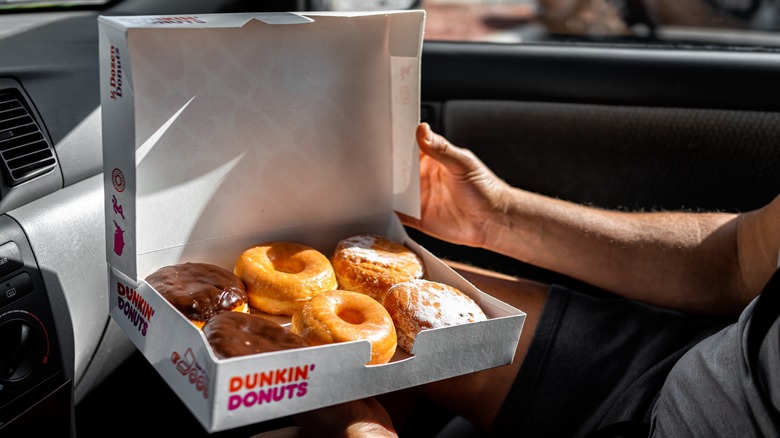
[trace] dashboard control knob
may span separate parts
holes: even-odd
[[[0,379],[10,382],[14,382],[24,379],[32,370],[40,358],[39,341],[36,334],[30,325],[26,321],[19,319],[12,319],[0,324]]]

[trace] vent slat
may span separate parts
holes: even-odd
[[[55,165],[56,161],[53,157],[39,162],[33,165],[30,165],[15,169],[12,175],[15,178],[19,179],[23,178],[32,174],[37,175],[41,173],[43,168],[51,167]]]
[[[0,158],[2,169],[8,183],[12,186],[20,184],[52,169],[56,164],[56,158],[53,151],[44,134],[25,104],[23,98],[16,89],[0,90]]]
[[[34,131],[23,135],[15,136],[13,138],[6,140],[2,140],[2,136],[0,136],[0,153],[4,158],[9,159],[15,158],[19,154],[18,150],[34,143],[43,141],[43,144],[39,147],[48,149],[48,145],[40,132]]]

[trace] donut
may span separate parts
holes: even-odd
[[[418,332],[423,330],[462,324],[486,320],[486,315],[474,300],[456,288],[446,284],[423,279],[417,279],[395,285],[391,287],[384,299],[383,304],[393,320],[397,333],[399,347],[410,354]]]
[[[315,296],[292,316],[290,330],[303,338],[311,345],[321,345],[358,340],[368,340],[371,344],[371,360],[366,364],[383,364],[389,362],[396,350],[396,332],[391,317],[382,305],[366,295],[357,292],[337,290],[320,293]]]
[[[378,235],[370,234],[359,234],[341,240],[337,245],[332,255],[331,260],[338,282],[339,289],[363,293],[381,302],[382,297],[392,285],[413,279],[420,278],[424,275],[424,266],[420,257],[404,245]]]
[[[203,263],[186,262],[162,267],[146,277],[145,281],[158,292],[180,312],[200,329],[208,319],[216,315],[227,311],[249,313],[248,299],[245,287],[241,280],[229,270],[213,264]]]
[[[234,273],[246,284],[250,307],[274,315],[285,315],[290,316],[312,297],[323,291],[337,289],[337,283],[334,271],[327,256],[313,248],[302,244],[291,242],[268,242],[245,250],[238,259],[234,267]]]
[[[221,359],[240,356],[308,347],[308,345],[304,339],[290,332],[277,323],[257,315],[232,312],[224,312],[209,319],[202,329],[206,339],[217,357]]]

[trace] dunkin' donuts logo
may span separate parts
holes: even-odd
[[[120,54],[119,48],[111,44],[110,49],[110,65],[109,88],[109,97],[114,100],[122,97],[123,74],[122,65],[122,60]]]
[[[134,289],[120,282],[117,282],[117,306],[122,312],[131,324],[145,337],[149,326],[149,323],[155,312],[153,307]]]
[[[230,394],[227,407],[229,411],[244,407],[250,407],[270,403],[279,402],[284,400],[303,397],[307,394],[309,375],[315,368],[315,364],[298,366],[247,374],[243,376],[235,376],[229,379],[229,386],[228,390]]]

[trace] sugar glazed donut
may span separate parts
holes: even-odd
[[[420,257],[404,245],[378,235],[368,234],[359,234],[341,240],[337,245],[331,258],[331,262],[335,271],[340,289],[361,292],[381,302],[382,297],[392,285],[413,279],[421,278],[424,273],[424,266]]]
[[[397,341],[395,329],[391,317],[381,304],[366,295],[356,292],[337,290],[321,293],[315,296],[292,316],[290,330],[304,338],[310,345],[320,345],[366,339],[371,343],[371,360],[366,364],[383,364],[389,362],[396,350]]]
[[[207,341],[218,358],[227,358],[307,347],[308,345],[304,339],[290,332],[277,323],[257,315],[232,312],[225,312],[210,318],[202,328]]]
[[[486,315],[475,301],[456,288],[446,284],[422,279],[418,279],[398,284],[390,288],[383,303],[391,316],[397,330],[398,344],[405,351],[411,353],[417,334],[423,330],[456,325],[486,320]]]
[[[337,289],[337,283],[334,271],[327,257],[315,249],[302,244],[291,242],[269,242],[249,248],[240,255],[234,267],[234,273],[245,283],[251,307],[273,315],[291,315],[313,296],[323,291]]]
[[[249,313],[248,298],[244,285],[240,279],[228,270],[214,264],[187,262],[163,267],[146,277],[145,281],[158,292],[197,327],[202,328],[206,321],[216,315],[227,311]]]

